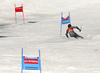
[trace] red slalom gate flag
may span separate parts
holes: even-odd
[[[23,6],[19,7],[15,7],[15,12],[23,12]]]
[[[63,18],[62,16],[62,21],[66,21],[69,20],[69,15],[67,18]]]
[[[38,59],[24,59],[24,63],[27,64],[38,64]]]

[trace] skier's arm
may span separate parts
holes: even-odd
[[[79,30],[80,31],[82,30],[76,26],[73,26],[73,28],[75,28]]]
[[[66,37],[69,38],[68,36],[68,32],[66,30]]]

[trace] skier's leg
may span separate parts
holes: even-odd
[[[77,38],[82,38],[83,40],[83,37],[79,35],[76,33],[75,33],[74,37]]]

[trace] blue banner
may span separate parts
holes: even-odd
[[[62,16],[61,23],[62,24],[66,24],[70,23],[70,16],[66,17],[68,18],[63,18]]]

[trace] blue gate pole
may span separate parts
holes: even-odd
[[[62,18],[63,12],[61,12],[61,21],[60,32],[60,37],[62,34]]]
[[[39,58],[40,56],[40,49],[39,51]]]
[[[40,56],[41,58],[40,51],[39,49],[39,60],[40,66],[39,64],[40,69],[40,73],[42,73],[41,70],[41,60]]]
[[[70,13],[69,11],[69,15],[70,25],[71,23],[70,17]]]
[[[23,73],[23,69],[22,68],[23,64],[21,60],[21,73]],[[22,50],[22,54],[21,59],[23,59],[23,47]]]

